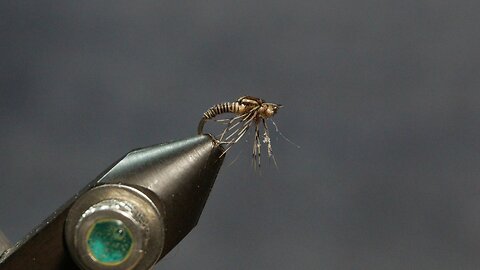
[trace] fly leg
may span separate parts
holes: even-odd
[[[261,165],[261,145],[259,129],[259,122],[258,119],[255,123],[255,136],[253,144],[253,155],[252,153],[253,159],[253,165],[255,169],[257,165],[257,160],[258,162],[258,167],[262,166]]]
[[[275,158],[273,154],[273,150],[271,144],[271,140],[269,134],[269,130],[264,118],[262,121],[264,128],[264,132],[263,136],[264,136],[263,142],[267,145],[267,150],[269,158],[273,158],[272,159],[276,167],[278,168]]]
[[[227,144],[227,148],[225,150],[222,154],[223,155],[236,143],[245,135],[253,121],[256,117],[256,113],[250,113],[241,121],[245,121],[242,126],[236,130],[226,138],[226,140],[225,144]],[[235,136],[236,136],[234,140],[228,141]]]
[[[217,140],[218,142],[219,143],[226,143],[222,141],[226,133],[236,127],[241,121],[239,121],[234,124],[233,123],[238,120],[246,116],[244,115],[238,115],[240,116],[236,116],[230,119],[222,119],[217,121],[227,122],[226,124],[227,126],[223,131],[220,136],[221,137]]]
[[[241,138],[248,128],[248,127],[256,117],[256,113],[254,112],[250,112],[243,115],[241,121],[240,121],[236,123],[228,129],[228,131],[232,129],[238,125],[238,124],[243,123],[243,125],[235,130],[231,134],[226,137],[224,143],[233,144],[237,142]],[[230,141],[230,139],[234,138],[234,136],[238,136],[235,139]]]

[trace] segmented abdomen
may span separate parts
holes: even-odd
[[[237,102],[224,102],[226,103],[221,103],[214,106],[209,109],[204,113],[202,118],[200,122],[199,123],[197,131],[198,131],[198,135],[203,133],[203,129],[205,122],[209,119],[211,119],[220,114],[225,113],[229,113],[240,114],[243,106],[244,109],[244,105],[241,105]]]
[[[224,102],[226,103],[221,103],[214,106],[209,109],[203,114],[203,118],[206,119],[211,119],[220,114],[226,113],[230,113],[239,114],[240,112],[240,104],[237,102]]]

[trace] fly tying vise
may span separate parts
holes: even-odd
[[[214,118],[218,115],[226,113],[231,113],[235,115],[234,117],[225,119],[215,120],[214,121],[223,123],[227,125],[219,137],[214,140],[219,144],[225,144],[226,148],[225,153],[246,134],[251,125],[255,125],[255,137],[253,147],[253,153],[254,163],[257,159],[260,167],[260,151],[261,147],[259,126],[261,122],[264,128],[263,137],[263,141],[267,146],[268,155],[272,158],[275,164],[276,164],[273,154],[268,127],[265,120],[272,118],[283,105],[266,102],[262,99],[251,96],[244,96],[233,102],[226,102],[217,104],[208,109],[204,114],[198,125],[198,134],[202,134],[206,121]]]

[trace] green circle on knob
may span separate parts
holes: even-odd
[[[116,265],[121,263],[129,257],[133,244],[131,232],[129,230],[122,221],[111,219],[109,220],[100,220],[93,224],[89,231],[87,238],[87,244],[89,253],[95,260],[103,264],[112,265]]]

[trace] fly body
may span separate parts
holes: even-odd
[[[262,125],[264,129],[263,136],[263,141],[267,146],[268,155],[274,159],[270,140],[268,127],[266,121],[274,116],[282,105],[279,104],[266,102],[262,99],[251,96],[244,96],[233,102],[226,102],[217,104],[208,109],[204,114],[198,125],[198,134],[202,134],[204,126],[207,120],[210,120],[221,114],[230,113],[234,114],[235,116],[227,119],[213,120],[227,125],[221,134],[215,139],[217,143],[226,145],[226,152],[245,135],[249,128],[253,125],[255,126],[255,136],[253,148],[253,154],[254,162],[258,162],[258,166],[260,166],[260,159],[261,139],[259,126]]]

